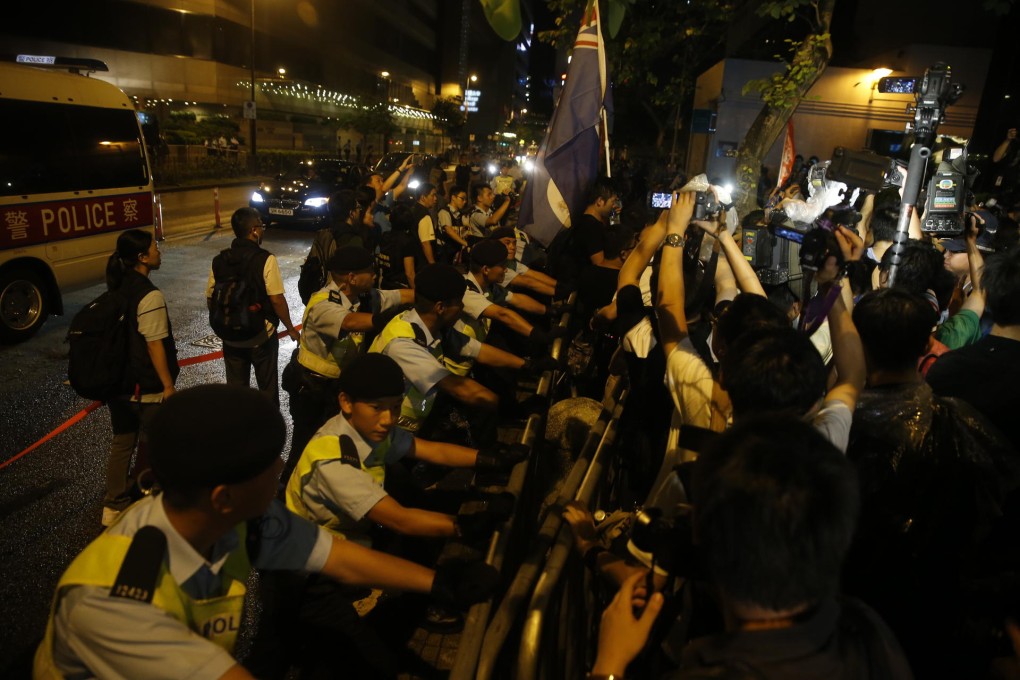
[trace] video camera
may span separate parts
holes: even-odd
[[[685,505],[675,518],[666,518],[659,507],[648,507],[636,510],[630,531],[630,542],[634,548],[651,556],[656,566],[676,576],[690,576],[692,569],[696,563],[691,524],[690,506]]]
[[[943,120],[946,108],[957,101],[964,89],[963,84],[951,82],[951,68],[944,62],[937,62],[920,77],[887,77],[879,79],[877,86],[878,92],[893,94],[915,94],[915,102],[913,106],[914,120],[907,130],[913,133],[914,141],[930,146],[934,143],[938,126]]]

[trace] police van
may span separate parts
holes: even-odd
[[[27,339],[37,332],[49,314],[63,314],[63,293],[103,281],[106,262],[121,230],[154,227],[153,185],[144,142],[134,104],[118,87],[88,75],[108,68],[101,61],[44,56],[18,55],[15,62],[0,62],[0,244],[0,341],[15,342]]]

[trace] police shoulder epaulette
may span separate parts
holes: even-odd
[[[359,469],[361,468],[361,461],[357,451],[356,445],[352,438],[348,435],[344,434],[339,437],[339,441],[340,459],[342,463],[347,464]]]
[[[426,337],[424,329],[413,323],[409,324],[411,325],[414,335],[414,342],[419,345],[423,347],[428,348],[429,344]]]
[[[343,304],[343,300],[340,291],[332,290],[329,294],[329,302],[339,304]]]
[[[160,572],[166,555],[167,543],[165,534],[158,528],[151,526],[144,526],[136,532],[128,549],[116,578],[109,592],[109,596],[136,600],[148,603],[152,602]]]

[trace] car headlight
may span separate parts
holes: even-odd
[[[329,199],[325,197],[315,197],[304,200],[305,207],[320,208],[327,204]]]
[[[490,164],[488,167],[488,172],[491,174],[495,175],[498,171],[498,167],[494,164]]]
[[[250,198],[250,202],[255,203],[264,203],[264,197],[257,191],[252,193]]]
[[[530,160],[526,160],[524,163],[524,170],[527,172],[531,172],[534,168],[534,163]]]
[[[408,188],[412,190],[417,189],[420,184],[421,184],[420,180],[414,179],[408,182]]]

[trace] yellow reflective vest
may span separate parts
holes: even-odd
[[[425,347],[440,364],[445,365],[445,360],[442,345],[437,339],[431,346],[427,345],[425,330],[404,319],[405,313],[393,318],[373,342],[369,351],[383,353],[386,347],[396,338],[408,338]],[[405,379],[405,392],[397,425],[412,433],[418,431],[430,413],[436,399],[436,393],[433,389],[427,394],[423,394],[409,381]]]
[[[338,378],[343,368],[357,357],[365,336],[362,332],[347,332],[331,343],[330,347],[320,347],[321,343],[312,341],[313,333],[308,330],[307,319],[312,308],[318,304],[341,304],[338,296],[340,291],[332,291],[326,287],[311,295],[303,316],[303,329],[299,342],[298,363],[311,371],[330,378]]]
[[[246,526],[242,524],[237,527],[240,546],[228,556],[221,572],[224,582],[225,595],[207,599],[195,599],[183,591],[170,574],[165,556],[156,580],[151,604],[179,621],[194,632],[232,653],[242,619],[242,608],[246,590],[246,583],[251,567],[245,544]],[[57,613],[62,596],[72,587],[87,586],[111,588],[114,584],[134,537],[107,533],[100,535],[78,555],[61,577],[56,590],[44,638],[35,655],[32,678],[49,680],[63,677],[53,661],[54,617]]]

